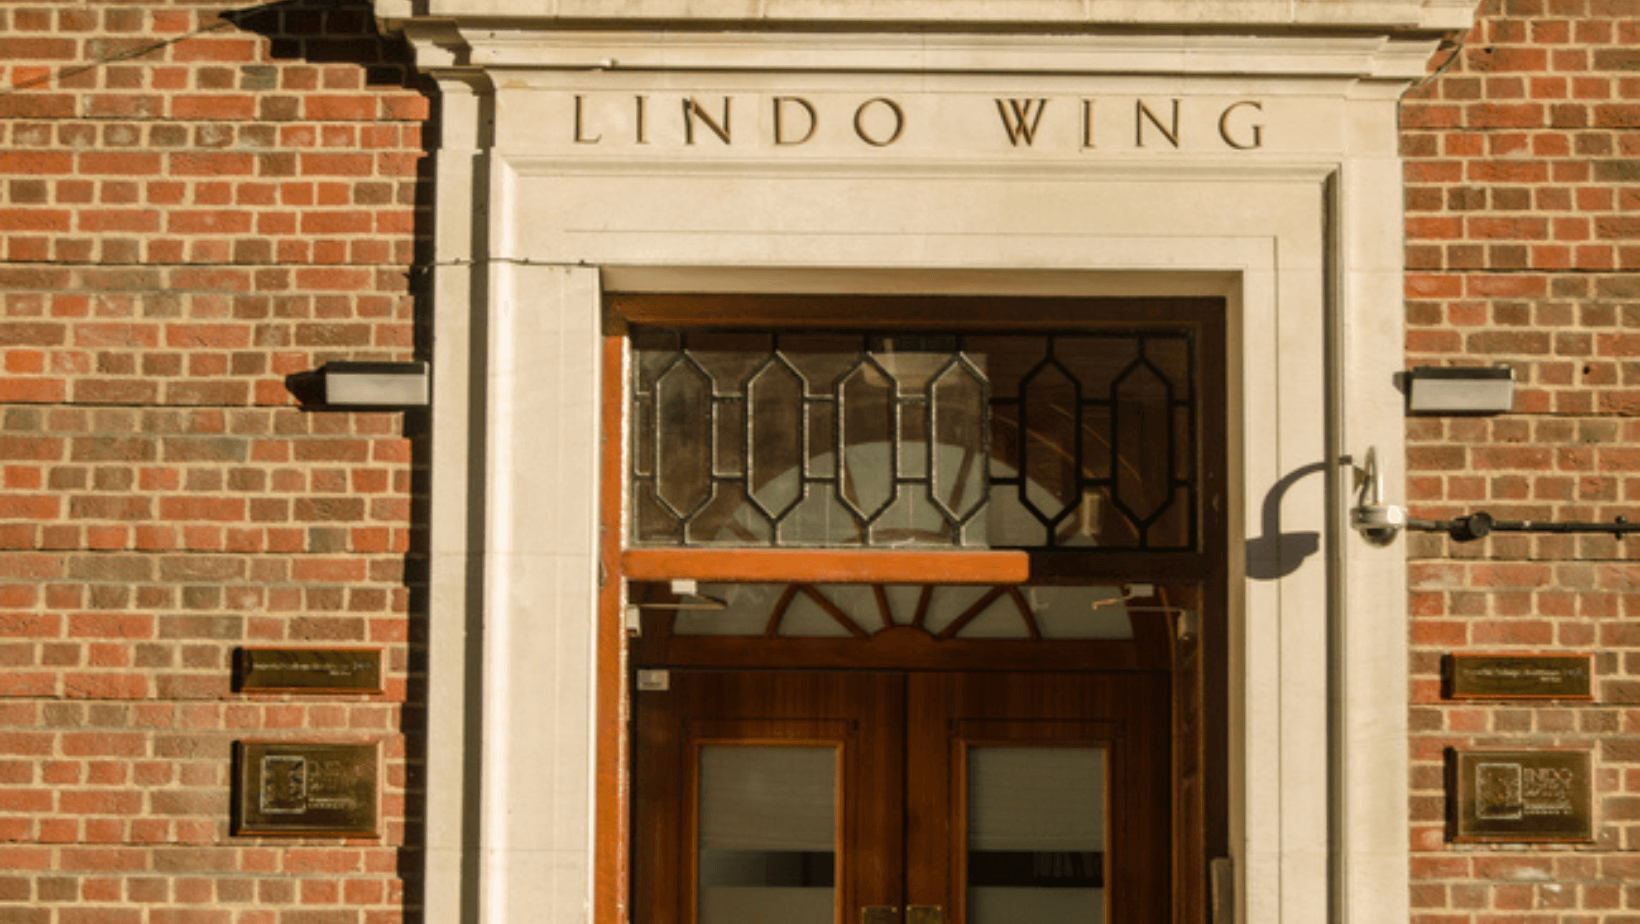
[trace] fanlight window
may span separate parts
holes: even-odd
[[[630,537],[639,546],[1048,548],[1186,550],[1198,547],[1195,342],[1188,331],[1102,333],[889,335],[879,332],[761,332],[637,327],[631,332]]]

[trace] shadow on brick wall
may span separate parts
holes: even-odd
[[[402,266],[413,305],[413,349],[417,358],[431,358],[433,154],[438,132],[438,98],[434,83],[415,69],[412,51],[402,37],[380,33],[368,0],[286,0],[219,14],[236,28],[265,38],[273,64],[245,65],[240,76],[246,89],[279,90],[282,64],[349,65],[362,69],[364,88],[405,98],[407,90],[428,100],[427,118],[420,124],[421,154],[415,168],[412,258]],[[427,649],[431,411],[418,409],[403,412],[402,435],[411,446],[410,547],[404,561],[404,581],[409,593],[407,687],[399,732],[405,737],[405,842],[399,850],[398,872],[404,886],[403,911],[407,924],[423,922],[423,847],[426,843]]]

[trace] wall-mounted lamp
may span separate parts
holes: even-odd
[[[428,405],[430,392],[428,364],[424,361],[404,362],[374,362],[332,361],[319,368],[324,390],[323,404],[333,407],[422,407]]]
[[[1513,407],[1513,369],[1509,367],[1417,367],[1407,372],[1408,410],[1414,414],[1497,414],[1510,412]]]

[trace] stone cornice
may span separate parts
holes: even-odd
[[[447,19],[524,29],[553,29],[591,25],[619,29],[786,29],[845,28],[863,31],[1066,30],[1081,32],[1114,28],[1272,33],[1302,31],[1453,34],[1470,28],[1477,0],[626,0],[375,0],[378,16],[389,29],[419,18]]]
[[[768,33],[587,29],[564,30],[465,24],[449,19],[416,19],[403,24],[403,32],[416,49],[420,68],[439,77],[508,71],[522,77],[525,72],[732,73],[807,73],[1129,76],[1160,75],[1212,78],[1275,79],[1313,78],[1407,82],[1421,78],[1438,40],[1430,34],[1343,33],[1217,34],[1202,32],[1126,32],[1076,35],[847,32],[811,33]]]

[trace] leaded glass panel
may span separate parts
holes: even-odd
[[[640,328],[634,331],[630,405],[630,537],[637,545],[1021,548],[1186,550],[1196,548],[1198,484],[1196,345],[1189,331],[907,335]]]

